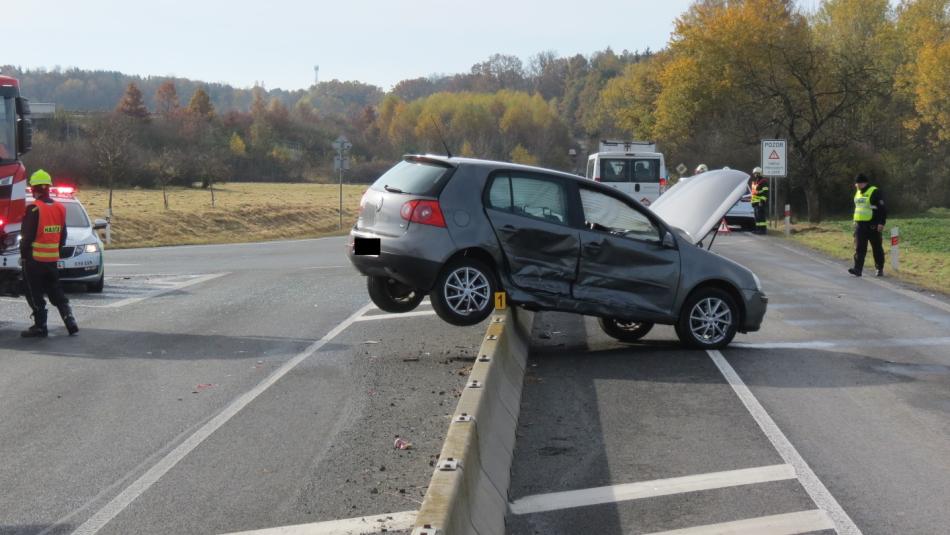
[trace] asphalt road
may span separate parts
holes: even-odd
[[[620,344],[602,334],[594,319],[562,314],[543,314],[536,319],[533,351],[525,387],[511,493],[513,503],[508,522],[510,534],[653,533],[693,528],[689,533],[718,533],[723,524],[791,514],[798,532],[834,532],[820,529],[833,516],[842,532],[873,534],[943,534],[950,525],[950,323],[950,304],[927,294],[848,275],[845,265],[817,258],[776,240],[736,234],[717,240],[714,249],[756,271],[772,301],[761,332],[740,336],[719,357],[738,377],[730,383],[711,353],[680,349],[671,328],[657,328],[638,344]],[[778,527],[762,524],[745,533],[779,533]],[[696,479],[714,473],[721,482],[705,487]],[[748,398],[761,409],[754,418]],[[751,396],[739,398],[744,385]],[[682,487],[662,492],[674,482]]]
[[[23,301],[0,299],[0,533],[204,534],[240,531],[387,514],[396,528],[417,510],[465,377],[485,327],[448,328],[423,304],[415,315],[391,316],[369,307],[364,285],[343,256],[342,238],[258,244],[185,247],[108,252],[107,290],[101,295],[71,293],[82,332],[70,338],[56,321],[49,340],[22,340],[17,332],[29,324]],[[513,471],[510,533],[656,533],[780,515],[793,525],[823,525],[832,519],[853,521],[853,533],[946,533],[950,512],[945,506],[950,490],[950,305],[923,294],[845,275],[844,268],[756,237],[736,235],[716,240],[716,250],[754,269],[761,277],[772,301],[762,332],[741,336],[719,356],[680,349],[670,328],[657,328],[640,344],[619,344],[601,333],[591,318],[545,313],[537,317]],[[396,435],[414,443],[409,451],[392,448]],[[737,374],[730,383],[724,366]],[[582,491],[553,498],[558,491]]]
[[[51,337],[45,340],[22,340],[17,333],[29,324],[25,302],[0,298],[0,534],[50,533],[157,534],[220,533],[417,510],[466,374],[485,327],[445,329],[425,304],[416,316],[393,318],[369,307],[364,283],[345,259],[343,238],[273,243],[165,248],[107,252],[107,290],[102,294],[70,293],[82,331],[70,338],[51,313]],[[412,450],[393,449],[396,435],[413,443]]]

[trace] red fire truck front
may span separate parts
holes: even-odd
[[[32,125],[29,118],[30,111],[28,101],[20,96],[18,80],[0,75],[0,293],[19,278],[18,243],[21,222],[25,212],[26,182],[26,169],[19,158],[31,149],[32,142]]]

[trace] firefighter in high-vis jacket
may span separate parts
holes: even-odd
[[[768,197],[769,191],[767,179],[762,176],[762,167],[755,167],[749,180],[750,196],[750,202],[754,211],[755,228],[754,233],[759,234],[767,234],[768,202]]]
[[[23,278],[28,302],[31,308],[34,324],[20,333],[23,338],[47,337],[47,312],[44,293],[59,311],[69,335],[75,334],[79,329],[59,280],[57,263],[60,259],[60,248],[65,245],[67,236],[66,217],[65,207],[51,198],[49,192],[52,181],[50,175],[41,169],[30,175],[29,184],[35,200],[28,207],[21,226],[21,239],[20,248]]]

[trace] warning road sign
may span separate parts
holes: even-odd
[[[771,140],[761,140],[761,166],[763,170],[763,175],[767,177],[783,177],[787,176],[786,140]]]

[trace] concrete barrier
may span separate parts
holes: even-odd
[[[415,524],[413,535],[504,535],[510,477],[522,388],[527,362],[529,342],[534,313],[510,307],[505,313],[495,313],[492,317],[468,381],[453,416],[441,453]]]

